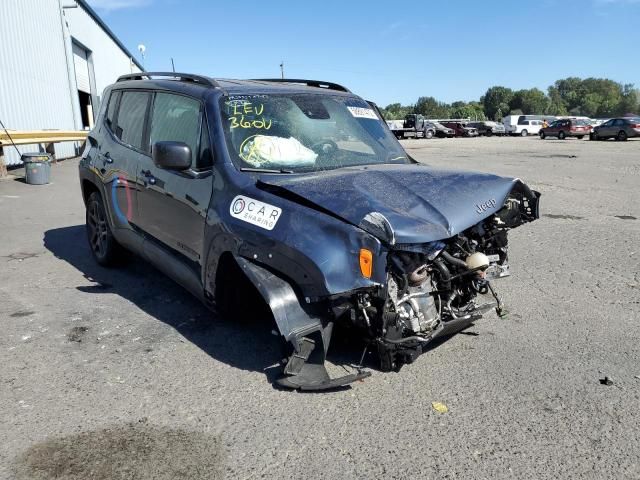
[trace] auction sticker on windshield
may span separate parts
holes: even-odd
[[[354,118],[365,118],[369,119],[378,120],[377,116],[373,109],[367,108],[357,107],[351,106],[347,106],[347,108]]]
[[[233,217],[265,229],[270,231],[276,226],[277,222],[281,215],[282,211],[280,208],[271,205],[245,196],[237,195],[231,203],[230,208],[230,215]]]

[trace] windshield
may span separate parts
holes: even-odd
[[[310,172],[358,165],[392,163],[411,163],[403,149],[370,105],[358,98],[321,94],[291,94],[287,95],[234,95],[220,99],[225,136],[231,158],[237,167],[247,169],[281,170],[288,172]]]

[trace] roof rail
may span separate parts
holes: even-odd
[[[323,81],[316,80],[294,79],[287,79],[274,78],[270,79],[254,79],[252,80],[265,82],[284,83],[293,83],[306,85],[312,87],[323,88],[333,90],[341,91],[351,93],[347,88],[341,85],[335,83]]]
[[[184,82],[191,82],[201,84],[207,86],[220,88],[220,85],[214,80],[203,76],[185,73],[167,72],[140,72],[120,76],[117,80],[117,82],[136,80],[150,79],[153,77],[166,77],[170,79],[175,79]]]

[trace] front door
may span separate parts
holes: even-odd
[[[150,117],[150,149],[158,141],[181,141],[190,147],[192,154],[191,168],[184,171],[167,170],[158,168],[149,157],[140,164],[138,171],[138,181],[140,188],[138,197],[139,227],[160,243],[184,256],[193,262],[200,263],[203,255],[203,242],[205,221],[210,198],[212,193],[212,158],[209,140],[209,134],[203,106],[199,100],[186,96],[164,92],[155,94]]]

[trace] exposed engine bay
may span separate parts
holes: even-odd
[[[536,207],[524,196],[513,195],[500,211],[454,237],[424,245],[401,245],[388,253],[387,284],[378,294],[360,293],[357,297],[354,319],[360,328],[364,328],[379,352],[381,370],[396,370],[406,363],[411,363],[422,351],[422,347],[438,337],[454,333],[467,327],[493,308],[500,317],[505,314],[504,306],[491,282],[509,275],[507,230],[537,217]]]

